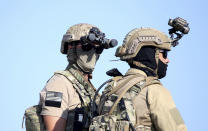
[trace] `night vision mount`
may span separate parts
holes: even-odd
[[[171,37],[170,37],[172,40],[172,46],[174,47],[178,45],[179,43],[178,41],[182,38],[184,34],[188,34],[190,29],[189,27],[189,23],[187,23],[187,21],[179,17],[178,17],[174,19],[169,19],[168,25],[169,25],[173,28],[169,29],[169,33]]]
[[[111,48],[115,47],[118,43],[116,39],[109,39],[105,38],[105,33],[102,33],[98,28],[94,27],[92,27],[89,32],[88,35],[81,37],[81,42],[83,46],[87,46],[92,44],[90,43],[98,43],[100,47],[104,48],[105,49]]]

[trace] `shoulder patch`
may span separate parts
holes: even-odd
[[[60,108],[61,106],[62,99],[63,93],[59,92],[48,91],[46,94],[45,106],[57,107]]]

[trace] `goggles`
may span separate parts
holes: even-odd
[[[95,49],[95,50],[97,54],[101,54],[104,49],[102,46],[92,43],[89,44],[83,45],[82,46],[82,50],[85,51],[90,51],[91,49]]]
[[[87,43],[89,44],[80,44],[80,42],[78,41],[75,42],[67,43],[68,44],[68,48],[70,49],[75,48],[82,48],[83,51],[90,51],[91,49],[95,49],[95,50],[97,54],[101,54],[104,49],[103,47],[99,45],[94,43],[89,43],[91,44]]]
[[[164,58],[166,59],[168,54],[168,50],[160,49],[160,51],[158,52],[162,53]]]

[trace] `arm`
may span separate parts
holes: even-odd
[[[58,75],[54,75],[49,81],[46,86],[41,92],[40,94],[41,98],[41,102],[42,108],[41,115],[43,116],[44,122],[46,126],[47,131],[64,131],[67,126],[66,121],[68,117],[68,111],[71,110],[72,110],[80,103],[78,94],[76,94],[76,90],[75,90],[70,82],[64,76],[60,75],[56,74]],[[69,127],[72,125],[68,125]]]
[[[170,93],[167,89],[160,85],[153,85],[148,88],[148,101],[150,109],[151,115],[151,119],[155,127],[158,131],[187,131],[186,127],[182,118],[177,108],[176,107],[174,102]]]
[[[58,117],[50,116],[43,116],[44,120],[44,122],[46,126],[47,131],[65,131],[66,124],[66,120],[62,118]]]

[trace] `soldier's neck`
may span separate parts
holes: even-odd
[[[83,76],[86,81],[90,81],[88,80],[91,79],[91,75],[89,74],[84,73],[75,63],[71,63],[70,65],[70,62],[66,68],[66,70],[70,70],[68,69],[72,68],[76,70]]]

